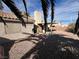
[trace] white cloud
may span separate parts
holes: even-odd
[[[71,20],[76,20],[77,16],[77,12],[79,11],[79,1],[77,0],[73,1],[75,0],[67,0],[67,1],[62,3],[60,6],[56,6],[55,9],[55,18],[53,19],[60,21],[68,20],[66,21],[70,20],[72,21],[68,21],[71,22],[73,21]],[[64,23],[65,23],[65,22],[64,21]]]
[[[79,2],[75,1],[76,2],[67,3],[67,2],[61,6],[56,7],[55,10],[55,14],[67,13],[74,12],[75,12],[79,10]]]

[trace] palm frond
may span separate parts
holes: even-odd
[[[44,22],[45,29],[45,33],[47,29],[47,22],[48,10],[48,0],[41,0],[42,7],[44,16],[44,20],[45,24]]]
[[[0,10],[2,10],[3,9],[2,0],[0,0]]]
[[[0,19],[4,24],[5,26],[6,24],[7,23],[3,20],[2,16],[3,18],[3,14],[1,13]],[[0,0],[0,9],[2,13],[3,7],[2,0]]]
[[[79,28],[79,11],[78,13],[78,17],[76,21],[75,27],[74,31],[76,32],[73,33],[77,33]]]
[[[7,25],[5,21],[4,21],[2,17],[0,17],[0,20],[5,24],[3,25]]]
[[[54,16],[54,9],[55,3],[54,5],[54,0],[50,0],[51,6],[51,27],[53,22]]]
[[[27,19],[28,21],[28,16],[27,9],[27,5],[25,0],[22,0],[25,8]]]
[[[22,25],[26,27],[26,25],[23,18],[22,17],[21,13],[17,7],[16,6],[14,2],[12,1],[14,0],[2,0],[10,9],[19,19],[22,23]]]

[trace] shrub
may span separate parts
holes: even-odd
[[[71,23],[70,25],[69,23],[67,30],[66,31],[74,33],[75,23]]]

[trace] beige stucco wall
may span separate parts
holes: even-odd
[[[21,24],[19,23],[7,23],[6,28],[5,27],[6,31],[7,34],[13,33],[17,33],[21,32]]]
[[[20,23],[5,23],[8,25],[4,25],[1,21],[0,23],[0,36],[6,34],[19,33],[23,33],[21,32],[28,33],[33,33],[32,28],[33,30],[33,24],[26,24],[26,27],[22,26],[22,24]]]
[[[33,30],[33,24],[26,24],[26,28],[22,26],[22,32],[27,33],[33,33],[32,28]]]
[[[5,34],[4,24],[0,22],[0,36]]]
[[[67,26],[64,26],[60,24],[53,24],[51,25],[55,27],[50,27],[51,24],[48,24],[49,29],[55,30],[58,31],[65,31],[67,28]]]

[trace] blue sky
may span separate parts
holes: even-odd
[[[63,24],[68,24],[72,22],[76,22],[75,21],[77,18],[77,13],[79,10],[79,0],[56,0],[55,3],[55,15],[54,20],[55,20],[62,23]],[[37,10],[41,12],[42,14],[42,10],[40,0],[26,0],[27,4],[28,12],[32,17],[34,15],[34,11]],[[25,11],[24,6],[22,2],[22,0],[14,0],[14,2],[15,2],[17,7],[22,11]],[[4,4],[3,3],[4,7],[4,11],[9,12],[10,12],[9,8]],[[50,23],[50,15],[51,17],[50,12],[51,12],[49,9],[49,13],[48,20]]]

